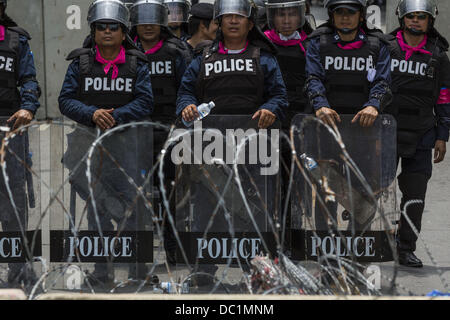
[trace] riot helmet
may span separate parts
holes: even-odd
[[[254,21],[257,9],[256,5],[253,1],[249,0],[215,0],[214,7],[214,19],[220,19],[223,15],[228,14],[234,14],[243,16],[248,18]]]
[[[267,18],[268,24],[270,29],[274,29],[278,32],[283,33],[283,29],[288,30],[292,30],[292,32],[304,26],[306,19],[305,20],[306,6],[306,0],[270,0],[266,3],[267,13]]]
[[[430,20],[430,24],[428,30],[434,25],[434,22],[438,14],[438,10],[437,5],[435,0],[400,0],[397,7],[396,14],[398,15],[400,26],[404,29],[404,17],[409,14],[415,12],[423,12],[429,15],[431,19]],[[416,35],[420,35],[426,33],[426,32],[412,28],[408,28],[409,32]]]
[[[324,7],[328,10],[328,14],[331,21],[334,25],[333,16],[333,12],[341,8],[345,8],[352,11],[360,11],[364,22],[366,19],[367,0],[325,0]],[[345,28],[339,29],[337,30],[344,34],[349,34],[360,28],[362,23],[361,23],[355,28]]]
[[[101,20],[112,21],[122,24],[127,30],[129,22],[129,11],[123,2],[119,0],[95,0],[90,6],[88,12],[88,17],[87,19],[90,26],[92,27],[94,23]]]
[[[254,0],[254,2],[257,8],[257,16],[256,18],[258,26],[260,26],[260,28],[264,28],[266,26],[267,22],[267,18],[265,1],[263,0]]]
[[[3,5],[3,10],[4,8],[2,15],[4,15],[0,17],[2,19],[4,18],[7,5],[7,0],[0,0],[0,5]]]
[[[169,11],[168,19],[168,23],[184,23],[188,22],[188,17],[190,9],[190,2],[186,0],[164,0],[164,2],[167,6]]]
[[[132,28],[138,25],[149,24],[159,25],[167,27],[168,25],[168,8],[166,4],[161,0],[138,0],[135,4],[131,6],[130,11],[130,20]]]

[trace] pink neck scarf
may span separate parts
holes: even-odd
[[[113,68],[112,77],[112,79],[116,79],[118,75],[118,69],[117,64],[123,64],[126,62],[125,49],[122,45],[119,53],[117,57],[112,61],[104,59],[101,55],[98,46],[96,46],[96,61],[104,65],[104,71],[107,75],[111,67]]]
[[[147,55],[156,53],[163,45],[163,40],[161,39],[156,45],[144,53]]]
[[[228,54],[228,49],[225,48],[223,42],[220,41],[219,44],[219,48],[218,52],[221,54]],[[248,46],[248,41],[247,41],[245,46],[243,50],[240,52],[238,53],[242,53],[245,52]]]
[[[343,45],[340,43],[337,44],[339,48],[343,49],[344,50],[351,50],[360,49],[364,44],[364,42],[360,40],[361,41],[357,41]]]
[[[397,32],[397,39],[400,46],[401,50],[406,52],[405,56],[405,60],[409,60],[409,59],[413,54],[415,52],[423,53],[425,54],[432,55],[432,53],[422,48],[427,44],[427,37],[426,33],[423,40],[417,47],[413,47],[409,45],[404,41],[403,36],[403,30],[402,32],[401,30]]]
[[[0,25],[0,41],[4,41],[5,37],[5,27],[2,25]]]
[[[343,49],[344,50],[352,50],[359,49],[364,45],[364,41],[361,40],[353,42],[349,43],[348,43],[344,45],[340,43],[337,44],[339,48]],[[361,27],[360,29],[360,33],[365,34],[364,30]]]
[[[302,43],[304,41],[307,39],[307,34],[302,30],[300,34],[301,39],[298,39],[282,40],[277,32],[274,29],[265,31],[265,34],[274,44],[279,45],[284,47],[291,46],[299,45],[304,54],[306,51]]]

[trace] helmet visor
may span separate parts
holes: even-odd
[[[410,13],[417,12],[424,12],[430,14],[434,19],[436,16],[437,8],[436,3],[432,0],[410,0],[404,1],[406,0],[399,2],[398,9],[398,14],[400,18],[402,18],[406,15]]]
[[[120,2],[112,1],[101,1],[97,2],[94,2],[89,9],[88,15],[88,19],[89,25],[99,20],[113,20],[123,24],[128,27],[129,19],[129,12],[125,5]]]
[[[270,29],[274,29],[278,32],[283,33],[288,33],[292,34],[296,30],[304,26],[306,20],[305,17],[306,7],[304,3],[296,2],[289,3],[267,4],[267,18]]]
[[[169,2],[171,3],[166,3],[169,9],[169,13],[168,20],[169,23],[175,23],[179,22],[183,23],[188,21],[189,8],[189,4],[185,3],[175,2]]]
[[[148,24],[154,24],[163,26],[167,26],[168,22],[168,10],[166,6],[160,4],[152,3],[140,3],[142,4],[137,4],[130,8],[130,18],[132,27],[139,25]]]
[[[216,0],[214,6],[214,19],[216,19],[223,15],[228,14],[233,14],[240,15],[246,17],[250,17],[251,11],[251,5],[249,1],[245,0]]]

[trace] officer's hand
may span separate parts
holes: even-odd
[[[276,118],[275,114],[270,111],[266,109],[260,109],[262,110],[258,110],[253,116],[252,119],[255,119],[259,117],[258,126],[261,129],[265,129],[269,127],[275,122]]]
[[[33,119],[33,113],[30,111],[23,109],[21,109],[12,115],[7,121],[9,123],[13,122],[15,119],[14,125],[12,129],[13,131],[22,126],[29,124]]]
[[[434,159],[434,163],[439,163],[443,161],[445,157],[446,151],[446,142],[442,140],[437,140],[435,144]]]
[[[378,111],[375,107],[371,106],[368,106],[356,114],[354,118],[352,119],[352,123],[356,123],[359,117],[360,121],[360,125],[363,127],[371,127],[375,121],[378,115]]]
[[[95,111],[92,119],[95,124],[102,130],[106,130],[111,128],[115,126],[116,123],[112,115],[111,115],[114,110],[115,109],[110,109],[108,110],[104,109],[100,109],[96,111]]]
[[[197,110],[197,107],[193,104],[191,104],[184,108],[182,112],[182,116],[185,121],[188,122],[194,121],[196,119],[200,116]]]
[[[322,107],[316,111],[316,116],[320,119],[325,123],[332,127],[336,126],[334,121],[341,122],[341,120],[338,114],[335,110],[326,107]]]

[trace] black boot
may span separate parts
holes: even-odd
[[[409,251],[399,251],[399,261],[400,265],[403,265],[408,267],[421,268],[423,267],[423,265],[422,261],[418,258],[417,258],[413,252]]]

